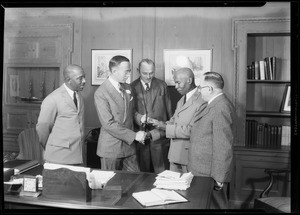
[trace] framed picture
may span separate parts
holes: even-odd
[[[199,85],[199,80],[202,74],[206,72],[211,70],[212,66],[212,51],[211,49],[205,50],[179,50],[165,49],[164,52],[164,56],[165,78],[165,82],[169,85],[175,85],[173,78],[173,75],[174,71],[182,67],[187,67],[191,69],[194,73],[195,77],[195,81],[196,85]]]
[[[281,112],[290,112],[291,110],[291,86],[289,85],[287,85],[285,89],[285,90],[282,103],[281,108]]]
[[[132,51],[133,50],[130,49],[126,50],[92,50],[92,85],[101,85],[107,78],[110,74],[109,66],[109,62],[111,58],[117,55],[121,55],[127,57],[130,61],[132,67]],[[132,74],[126,81],[127,83],[131,83]]]

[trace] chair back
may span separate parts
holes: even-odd
[[[37,133],[35,128],[29,128],[24,130],[18,135],[18,139],[17,139],[19,147],[19,154],[16,158],[16,159],[23,160],[37,160],[42,164],[44,163],[44,159],[43,156],[44,150],[42,146],[39,142],[38,134]]]

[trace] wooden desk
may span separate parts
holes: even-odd
[[[208,177],[194,177],[190,187],[185,191],[176,191],[188,199],[190,202],[151,207],[143,207],[132,197],[132,193],[147,190],[154,188],[153,184],[155,180],[156,174],[152,173],[144,173],[142,172],[138,173],[115,171],[116,175],[109,181],[103,190],[92,190],[92,199],[88,202],[83,202],[68,200],[61,201],[58,199],[45,199],[42,195],[36,198],[32,197],[24,197],[9,195],[4,195],[5,209],[24,208],[57,208],[80,209],[206,209],[209,207],[211,192],[213,188],[213,179]],[[24,173],[34,175],[41,174],[44,166],[39,166]],[[122,190],[122,195],[115,195],[114,192],[108,189],[112,186],[121,186]]]

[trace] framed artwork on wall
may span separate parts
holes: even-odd
[[[101,85],[107,78],[110,74],[109,66],[109,62],[111,58],[117,55],[121,55],[127,57],[129,60],[132,67],[132,49],[127,49],[125,50],[92,50],[92,85]],[[131,82],[132,75],[130,75],[130,77],[126,80],[126,84]]]
[[[287,85],[286,86],[282,102],[281,108],[281,112],[285,113],[289,113],[291,110],[291,87],[289,84]]]
[[[194,73],[195,77],[195,82],[197,86],[199,84],[199,80],[202,74],[208,71],[211,71],[212,65],[212,49],[202,50],[183,50],[169,49],[165,49],[164,52],[164,58],[165,78],[165,82],[169,85],[174,86],[175,84],[173,79],[173,75],[174,71],[182,67],[187,67],[191,69]]]

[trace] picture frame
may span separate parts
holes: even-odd
[[[111,58],[117,55],[121,55],[127,57],[129,60],[131,64],[131,69],[132,67],[132,49],[116,49],[98,50],[92,49],[92,85],[100,85],[107,79],[110,74],[109,66],[109,62]],[[129,78],[126,81],[126,83],[130,83],[132,78],[132,73]]]
[[[211,71],[212,67],[212,49],[205,49],[201,50],[191,49],[182,50],[172,49],[164,49],[164,60],[165,78],[165,82],[170,86],[174,86],[175,84],[173,78],[173,72],[178,69],[182,67],[187,67],[191,69],[194,73],[195,77],[195,81],[196,85],[199,85],[200,78],[202,74],[206,72]]]
[[[285,89],[282,102],[281,108],[281,112],[284,113],[289,113],[291,110],[291,88],[290,84],[287,84],[285,88]]]

